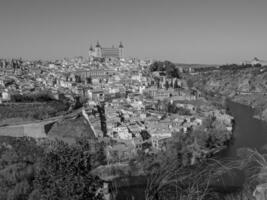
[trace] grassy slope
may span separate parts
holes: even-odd
[[[24,103],[4,104],[0,105],[0,123],[2,124],[11,122],[15,122],[25,120],[39,120],[55,116],[60,112],[67,110],[68,108],[65,104],[55,101],[51,101],[53,102],[41,103]]]

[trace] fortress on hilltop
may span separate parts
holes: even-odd
[[[109,61],[116,59],[120,59],[124,57],[124,47],[121,41],[119,44],[119,46],[115,47],[116,46],[108,47],[102,47],[98,41],[94,49],[92,45],[91,44],[89,51],[89,57],[92,58],[104,58],[106,60],[111,60]]]

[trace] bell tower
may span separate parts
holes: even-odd
[[[123,58],[124,57],[124,53],[123,50],[124,52],[124,47],[122,43],[123,42],[120,42],[119,47],[119,58]]]
[[[98,40],[95,48],[96,56],[97,57],[102,57],[101,46],[99,43],[99,42]]]
[[[94,50],[92,45],[90,45],[89,52],[89,57],[95,56],[94,55]]]

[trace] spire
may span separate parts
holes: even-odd
[[[93,47],[91,43],[90,46],[89,50],[92,51],[93,51]]]
[[[99,43],[99,41],[97,41],[96,47],[100,48],[101,46]]]
[[[120,42],[119,47],[120,48],[124,48],[124,47],[122,43],[123,42]]]

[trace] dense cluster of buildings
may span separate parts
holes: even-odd
[[[124,47],[121,42],[118,47],[102,47],[98,41],[95,48],[90,47],[89,52],[89,58],[78,57],[70,59],[66,59],[53,61],[42,61],[0,60],[1,73],[0,80],[0,103],[6,103],[12,101],[13,94],[27,94],[45,90],[49,92],[55,99],[59,100],[63,97],[72,102],[79,101],[83,104],[96,137],[107,137],[117,142],[107,150],[111,158],[110,162],[115,162],[128,159],[139,150],[146,150],[148,146],[156,151],[163,150],[167,142],[177,133],[186,133],[202,125],[207,116],[212,115],[213,108],[204,99],[199,91],[193,88],[189,88],[185,80],[176,78],[167,77],[159,73],[149,73],[149,66],[152,62],[148,60],[128,59],[124,59]],[[217,119],[224,120],[225,114],[220,114],[216,113]],[[230,127],[232,122],[224,122],[226,127]],[[103,111],[102,114],[98,115],[100,107]],[[115,153],[120,158],[114,158]]]
[[[38,138],[46,136],[50,139],[62,139],[67,142],[73,142],[76,138],[85,137],[94,141],[109,141],[105,149],[105,153],[108,165],[102,168],[127,163],[141,152],[148,153],[155,153],[166,150],[169,143],[178,135],[188,135],[192,134],[201,127],[205,129],[207,119],[215,119],[217,128],[230,134],[232,130],[232,117],[211,105],[196,88],[189,87],[186,81],[181,77],[170,77],[158,72],[150,72],[149,67],[153,61],[148,60],[130,59],[124,58],[124,47],[121,42],[118,47],[102,47],[98,41],[95,47],[90,46],[88,58],[78,57],[53,61],[27,61],[20,59],[0,59],[0,105],[15,104],[14,95],[27,95],[45,91],[58,101],[69,101],[72,105],[67,113],[61,118],[35,123],[10,126],[0,124],[0,135],[3,133],[12,135],[13,130],[16,137],[25,135]],[[187,72],[191,73],[191,68],[184,68],[177,66],[181,73]],[[43,134],[34,136],[37,129]],[[75,105],[83,106],[79,109],[74,110]],[[19,128],[25,131],[19,132]]]

